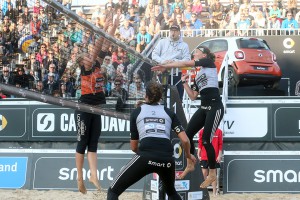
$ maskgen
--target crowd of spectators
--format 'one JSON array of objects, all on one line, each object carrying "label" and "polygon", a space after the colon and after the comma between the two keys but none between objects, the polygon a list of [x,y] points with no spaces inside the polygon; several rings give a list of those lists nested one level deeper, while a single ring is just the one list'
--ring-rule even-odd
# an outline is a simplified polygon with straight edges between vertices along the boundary
[{"label": "crowd of spectators", "polygon": [[[80,67],[77,61],[77,56],[83,52],[89,52],[95,43],[98,36],[91,31],[60,13],[48,5],[39,0],[4,0],[1,8],[0,43],[0,53],[3,65],[0,82],[5,83],[59,97],[78,97],[80,93]],[[297,0],[287,0],[286,5],[280,0],[265,2],[259,5],[252,3],[247,0],[241,0],[237,1],[231,0],[224,5],[218,0],[207,0],[203,2],[199,0],[138,0],[119,0],[117,4],[110,0],[104,5],[97,5],[89,16],[84,9],[77,9],[75,13],[102,29],[108,19],[114,22],[118,16],[120,24],[114,35],[115,38],[125,43],[138,52],[142,52],[160,30],[167,30],[174,24],[178,24],[183,32],[182,36],[188,36],[203,35],[202,29],[227,29],[226,36],[235,34],[242,35],[248,34],[247,29],[286,29],[291,30],[298,29],[300,14],[297,10]],[[144,74],[141,70],[137,71],[132,68],[136,58],[118,47],[112,44],[109,51],[102,63],[97,63],[106,77],[105,91],[107,96],[121,97],[125,100],[129,97],[142,98],[145,92]],[[59,3],[68,8],[72,9],[71,0],[60,0]],[[22,55],[21,62],[17,62],[16,54]],[[30,40],[30,45],[23,47],[27,40]],[[204,12],[208,13],[205,21],[203,17]],[[209,36],[213,36],[215,32],[211,32]]]}]

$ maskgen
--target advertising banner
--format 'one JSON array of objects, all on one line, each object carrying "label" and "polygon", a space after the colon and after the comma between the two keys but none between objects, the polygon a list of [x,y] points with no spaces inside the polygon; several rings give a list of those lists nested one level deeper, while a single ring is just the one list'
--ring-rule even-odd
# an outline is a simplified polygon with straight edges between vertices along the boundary
[{"label": "advertising banner", "polygon": [[[77,190],[77,171],[75,163],[75,151],[66,151],[63,153],[55,153],[55,151],[50,151],[46,153],[35,153],[33,159],[34,166],[33,169],[33,186],[32,184],[33,189],[56,189]],[[108,189],[108,188],[123,166],[124,166],[129,162],[133,155],[132,151],[98,151],[98,178],[103,189]],[[87,160],[85,160],[84,169],[83,168],[84,176],[84,180],[86,184],[87,189],[96,189],[88,180],[90,176],[89,166]],[[141,191],[143,187],[143,180],[141,180],[135,184],[128,189],[128,191]]]},{"label": "advertising banner", "polygon": [[[0,114],[0,140],[27,140],[27,116],[26,109],[24,106],[20,107],[20,106],[16,107],[8,105],[1,105]],[[16,123],[18,124],[16,127]]]},{"label": "advertising banner", "polygon": [[261,192],[268,193],[272,192],[279,193],[300,193],[299,185],[300,157],[299,159],[300,151],[224,151],[224,184],[223,189],[224,193],[241,193],[250,192],[257,193]]},{"label": "advertising banner", "polygon": [[[53,149],[0,149],[0,188],[17,189],[52,189],[59,190],[63,189],[68,190],[77,190],[77,171],[75,163],[75,150]],[[103,150],[98,152],[98,179],[100,182],[102,188],[106,190],[117,175],[123,166],[129,162],[133,156],[133,152],[128,150],[124,151],[118,150]],[[88,180],[90,176],[90,173],[87,160],[85,160],[83,172],[84,172],[84,180],[86,184],[86,188],[89,190],[94,190],[95,188]],[[142,191],[144,183],[144,179],[142,179],[130,187],[127,191]]]},{"label": "advertising banner", "polygon": [[[66,108],[44,104],[45,105],[31,106],[32,113],[31,118],[31,131],[30,140],[64,141],[76,141],[77,136],[76,121],[74,114],[74,110]],[[129,127],[129,120],[120,119],[113,117],[105,116],[101,115],[101,122],[99,120],[99,124],[102,122],[101,130],[101,140],[106,140],[129,141]]]},{"label": "advertising banner", "polygon": [[282,104],[280,105],[274,105],[274,140],[281,141],[295,141],[295,140],[299,141],[300,139],[300,108],[298,105],[288,104]]},{"label": "advertising banner", "polygon": [[31,173],[30,169],[32,168],[32,155],[23,150],[11,150],[1,149],[0,152],[0,188],[3,189],[29,189],[30,187]]}]

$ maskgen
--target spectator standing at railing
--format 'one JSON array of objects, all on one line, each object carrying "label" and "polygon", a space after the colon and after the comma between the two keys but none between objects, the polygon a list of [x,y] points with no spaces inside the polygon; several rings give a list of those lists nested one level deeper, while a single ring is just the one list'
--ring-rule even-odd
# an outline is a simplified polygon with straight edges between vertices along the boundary
[{"label": "spectator standing at railing", "polygon": [[21,17],[23,20],[24,24],[29,24],[32,18],[32,16],[30,12],[29,13],[29,9],[26,5],[26,7],[24,7],[24,10],[21,16]]},{"label": "spectator standing at railing", "polygon": [[[158,63],[167,63],[173,61],[186,61],[191,59],[188,44],[183,41],[180,35],[181,34],[179,25],[172,25],[170,28],[169,37],[160,40],[153,50],[152,55],[152,59]],[[172,73],[173,79],[173,84],[171,81],[171,77],[169,77],[170,84],[175,85],[176,85],[177,88],[181,99],[183,96],[183,87],[181,81],[180,83],[181,77],[181,71],[177,75],[174,69],[173,75]]]},{"label": "spectator standing at railing", "polygon": [[138,52],[142,52],[150,42],[152,38],[152,36],[147,32],[145,27],[140,27],[139,30],[139,32],[136,37],[137,38],[137,42],[136,51]]},{"label": "spectator standing at railing", "polygon": [[269,16],[271,16],[276,15],[278,17],[276,18],[281,18],[282,14],[280,9],[278,7],[278,3],[274,2],[271,9],[270,10]]},{"label": "spectator standing at railing", "polygon": [[292,12],[288,12],[287,14],[287,18],[284,20],[283,21],[281,25],[281,29],[287,30],[286,33],[286,35],[296,34],[294,33],[294,29],[295,30],[299,28],[298,22],[293,18],[293,16]]}]

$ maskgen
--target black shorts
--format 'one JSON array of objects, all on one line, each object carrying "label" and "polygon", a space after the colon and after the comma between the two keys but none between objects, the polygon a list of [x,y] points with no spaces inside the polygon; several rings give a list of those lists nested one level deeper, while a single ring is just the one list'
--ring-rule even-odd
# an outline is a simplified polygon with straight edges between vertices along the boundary
[{"label": "black shorts", "polygon": [[[201,168],[208,169],[209,168],[208,165],[208,161],[206,160],[201,160],[200,163]],[[214,167],[219,168],[220,168],[220,163],[217,163],[216,161],[216,166]]]}]

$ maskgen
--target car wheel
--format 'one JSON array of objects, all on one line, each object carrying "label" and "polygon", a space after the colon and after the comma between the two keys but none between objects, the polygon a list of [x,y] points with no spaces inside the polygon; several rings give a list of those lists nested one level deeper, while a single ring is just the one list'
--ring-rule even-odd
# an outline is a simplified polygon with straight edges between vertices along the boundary
[{"label": "car wheel", "polygon": [[[229,66],[228,69],[228,86],[230,87],[234,87],[238,85],[239,83],[239,78],[235,71],[233,67]],[[222,83],[224,80],[224,71],[223,69],[222,76]]]},{"label": "car wheel", "polygon": [[270,83],[264,84],[264,88],[269,89],[274,89],[274,90],[279,88],[279,81],[274,81],[276,82],[272,82]]}]

